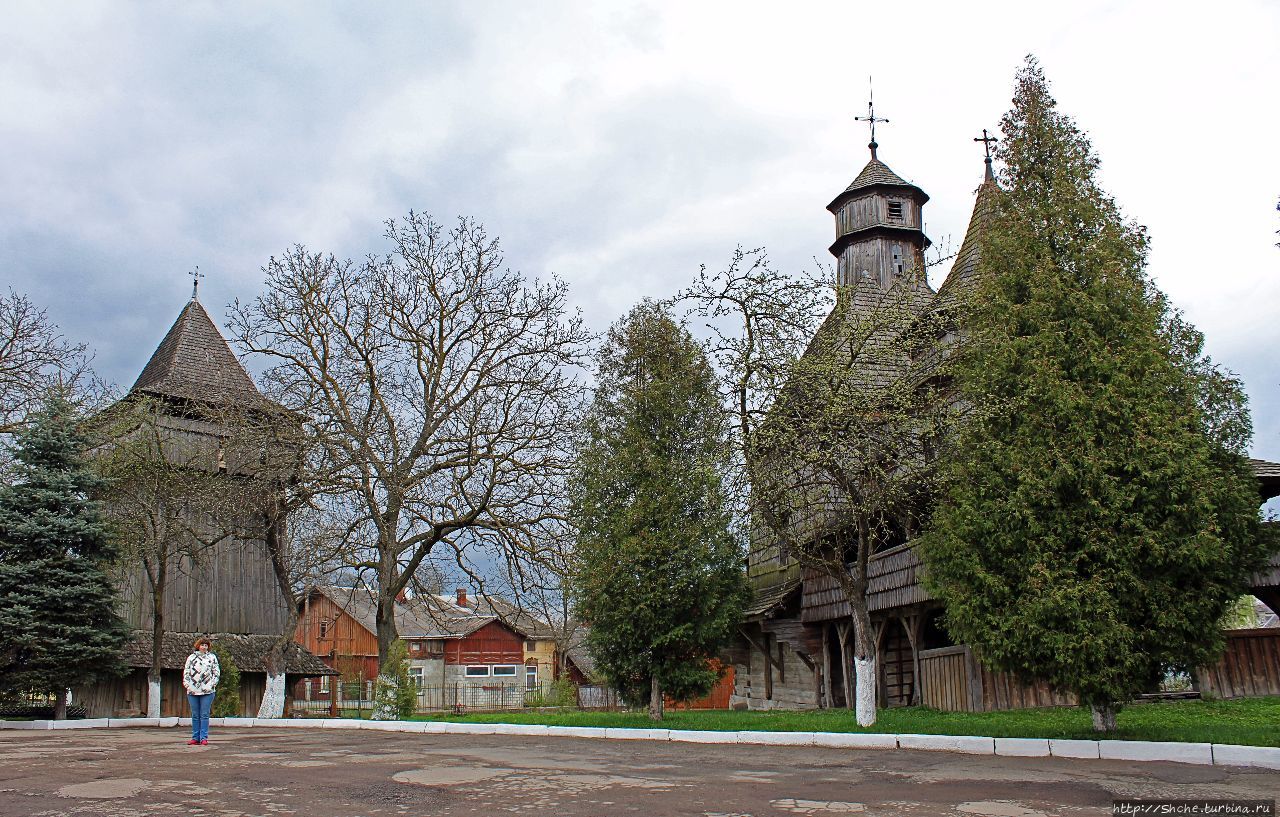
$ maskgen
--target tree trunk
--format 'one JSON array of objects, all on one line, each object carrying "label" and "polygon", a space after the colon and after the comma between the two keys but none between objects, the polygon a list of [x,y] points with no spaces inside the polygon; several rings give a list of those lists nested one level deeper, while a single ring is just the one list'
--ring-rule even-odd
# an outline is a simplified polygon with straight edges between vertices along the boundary
[{"label": "tree trunk", "polygon": [[269,651],[264,661],[267,672],[265,691],[256,718],[272,719],[284,717],[287,692],[286,681],[286,651],[295,634],[301,611],[298,600],[293,591],[287,555],[287,532],[284,525],[284,504],[278,499],[271,504],[266,519],[265,540],[278,586],[288,606],[288,613],[283,630]]},{"label": "tree trunk", "polygon": [[55,698],[53,717],[54,720],[65,720],[67,715],[67,708],[68,690],[64,688],[57,691]]},{"label": "tree trunk", "polygon": [[162,674],[163,639],[165,628],[164,607],[167,579],[167,553],[156,563],[154,576],[148,569],[148,577],[151,581],[153,610],[151,663],[147,678],[148,684],[146,718],[161,718],[162,704],[161,680]]},{"label": "tree trunk", "polygon": [[399,637],[395,621],[396,583],[395,561],[390,548],[386,548],[379,573],[378,606],[377,610],[378,662],[378,676],[375,682],[375,689],[384,690],[386,694],[377,695],[373,713],[374,720],[399,720],[399,715],[394,706],[397,682],[388,665],[389,656],[392,646]]},{"label": "tree trunk", "polygon": [[856,699],[855,710],[858,726],[872,726],[876,721],[876,697],[877,683],[876,648],[874,635],[867,610],[864,596],[859,604],[853,604],[854,655],[856,688]]},{"label": "tree trunk", "polygon": [[651,720],[658,721],[663,720],[663,699],[658,676],[656,672],[651,675],[650,694],[649,716]]},{"label": "tree trunk", "polygon": [[1094,730],[1098,732],[1111,732],[1116,730],[1116,708],[1113,703],[1095,704],[1091,705],[1092,720]]}]

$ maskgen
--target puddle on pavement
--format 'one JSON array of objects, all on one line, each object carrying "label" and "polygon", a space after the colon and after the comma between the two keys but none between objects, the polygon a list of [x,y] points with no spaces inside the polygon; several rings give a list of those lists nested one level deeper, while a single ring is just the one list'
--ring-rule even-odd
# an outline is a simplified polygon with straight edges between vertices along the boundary
[{"label": "puddle on pavement", "polygon": [[124,778],[105,779],[64,786],[57,790],[57,794],[62,797],[97,799],[131,798],[150,785],[149,781],[140,779]]},{"label": "puddle on pavement", "polygon": [[457,785],[479,782],[511,773],[515,770],[504,768],[453,767],[446,766],[407,770],[396,773],[391,778],[397,782],[427,786],[444,785]]},{"label": "puddle on pavement", "polygon": [[977,815],[981,817],[1048,817],[1046,812],[1025,807],[1011,801],[975,801],[962,803],[956,806],[957,810],[963,813]]}]

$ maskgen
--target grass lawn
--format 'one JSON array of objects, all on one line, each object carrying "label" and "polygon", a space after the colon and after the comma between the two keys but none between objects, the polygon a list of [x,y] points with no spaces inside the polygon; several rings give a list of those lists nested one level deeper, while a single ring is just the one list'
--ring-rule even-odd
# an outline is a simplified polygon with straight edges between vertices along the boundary
[{"label": "grass lawn", "polygon": [[944,712],[918,707],[880,710],[876,724],[867,730],[858,727],[850,710],[831,710],[754,712],[718,710],[710,711],[668,711],[661,724],[655,724],[642,712],[513,712],[460,715],[419,716],[417,720],[527,724],[715,730],[862,732],[1048,738],[1112,739],[1217,743],[1280,747],[1280,696],[1222,701],[1187,701],[1148,703],[1125,707],[1118,715],[1118,731],[1102,737],[1092,730],[1089,711],[1079,708],[1050,708],[977,713]]}]

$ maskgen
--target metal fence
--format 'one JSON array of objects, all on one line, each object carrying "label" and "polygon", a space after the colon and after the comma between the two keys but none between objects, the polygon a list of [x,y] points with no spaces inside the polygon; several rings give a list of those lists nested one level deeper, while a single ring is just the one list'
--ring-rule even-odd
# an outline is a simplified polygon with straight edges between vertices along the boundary
[{"label": "metal fence", "polygon": [[[418,687],[415,711],[421,714],[514,711],[545,707],[562,707],[601,710],[619,709],[623,705],[616,692],[610,688],[598,685],[566,686],[549,683],[530,688],[514,684],[509,685],[458,682],[451,684]],[[327,694],[309,699],[295,697],[291,703],[291,714],[302,716],[321,716],[335,713],[341,717],[362,717],[373,712],[374,704],[371,684],[358,682],[333,684],[333,697]]]}]

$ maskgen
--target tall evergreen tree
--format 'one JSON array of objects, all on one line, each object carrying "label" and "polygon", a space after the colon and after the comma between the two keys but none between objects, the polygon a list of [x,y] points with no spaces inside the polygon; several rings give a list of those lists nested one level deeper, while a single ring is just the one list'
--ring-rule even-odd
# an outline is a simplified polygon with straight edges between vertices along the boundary
[{"label": "tall evergreen tree", "polygon": [[55,692],[57,699],[55,718],[65,716],[66,688],[122,673],[122,650],[129,633],[116,612],[115,590],[104,571],[116,554],[96,503],[89,497],[101,484],[80,458],[86,442],[77,431],[75,411],[67,401],[53,397],[15,437],[16,483],[0,489],[0,688],[9,691]]},{"label": "tall evergreen tree", "polygon": [[1172,310],[1146,274],[1147,237],[1143,228],[1125,220],[1116,204],[1096,183],[1097,158],[1085,134],[1056,107],[1041,69],[1031,57],[1018,74],[1013,107],[1002,121],[1002,188],[981,248],[982,285],[969,307],[966,342],[957,358],[958,404],[968,408],[961,430],[944,458],[945,494],[923,543],[930,585],[947,603],[947,625],[954,637],[972,645],[990,666],[1074,692],[1094,711],[1095,729],[1113,728],[1116,707],[1151,686],[1167,665],[1193,667],[1211,663],[1223,647],[1219,621],[1262,556],[1255,486],[1244,453],[1251,431],[1241,385],[1202,355],[1202,337]]},{"label": "tall evergreen tree", "polygon": [[721,483],[728,457],[725,423],[712,367],[696,341],[657,304],[643,302],[612,327],[600,356],[598,387],[586,428],[573,507],[578,533],[575,575],[577,612],[591,627],[588,644],[600,671],[630,702],[648,701],[651,718],[661,719],[664,694],[683,701],[707,693],[718,677],[708,662],[733,634],[746,593],[740,553],[729,530],[730,518]]}]

